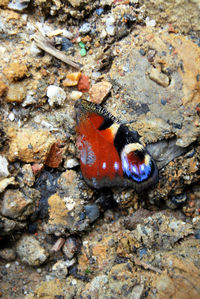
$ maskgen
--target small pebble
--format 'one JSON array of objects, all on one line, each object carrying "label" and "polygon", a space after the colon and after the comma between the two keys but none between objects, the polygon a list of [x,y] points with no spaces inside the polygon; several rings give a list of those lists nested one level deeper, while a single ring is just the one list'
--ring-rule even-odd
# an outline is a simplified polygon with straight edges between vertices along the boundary
[{"label": "small pebble", "polygon": [[80,99],[83,93],[79,91],[72,91],[70,95],[70,99],[72,100],[76,100]]},{"label": "small pebble", "polygon": [[167,104],[167,100],[163,99],[161,99],[161,103],[162,105],[166,105]]},{"label": "small pebble", "polygon": [[114,27],[115,20],[114,16],[111,15],[111,16],[106,19],[106,29],[107,33],[111,36],[114,36],[115,34],[115,25]]},{"label": "small pebble", "polygon": [[80,49],[81,48],[85,48],[85,44],[81,41],[82,42],[79,42]]},{"label": "small pebble", "polygon": [[86,215],[90,220],[92,222],[96,220],[99,216],[100,214],[99,207],[95,204],[89,204],[85,206],[85,211]]},{"label": "small pebble", "polygon": [[72,39],[73,38],[73,34],[69,31],[65,29],[64,29],[62,33],[62,35],[68,39]]},{"label": "small pebble", "polygon": [[82,74],[80,79],[78,83],[78,90],[82,92],[88,92],[90,88],[90,82],[89,77],[83,74]]},{"label": "small pebble", "polygon": [[99,8],[97,9],[96,10],[96,14],[99,16],[103,13],[104,9],[103,8]]},{"label": "small pebble", "polygon": [[71,47],[72,49],[73,45],[70,41],[70,40],[64,37],[62,38],[61,47],[61,51],[66,51],[67,52]]},{"label": "small pebble", "polygon": [[80,27],[79,32],[82,34],[86,34],[90,32],[91,31],[91,27],[90,23],[85,23]]},{"label": "small pebble", "polygon": [[80,53],[82,57],[86,56],[87,52],[86,49],[82,48],[80,51]]},{"label": "small pebble", "polygon": [[1,155],[0,156],[0,177],[7,177],[9,175],[8,166],[9,165],[7,160],[6,157],[5,157]]},{"label": "small pebble", "polygon": [[8,117],[10,121],[14,121],[15,117],[14,113],[12,111],[8,116]]},{"label": "small pebble", "polygon": [[27,8],[29,4],[30,0],[22,0],[24,1],[18,0],[13,0],[8,4],[8,8],[11,9],[21,12]]},{"label": "small pebble", "polygon": [[139,51],[139,53],[143,56],[145,56],[145,52],[144,49],[141,48]]},{"label": "small pebble", "polygon": [[50,85],[49,87],[48,85],[47,92],[48,101],[50,106],[58,105],[62,106],[64,103],[66,98],[66,94],[64,90],[63,89],[59,87],[54,85]]},{"label": "small pebble", "polygon": [[42,51],[40,48],[38,48],[36,44],[34,43],[36,42],[32,42],[30,49],[30,53],[33,57],[37,57],[37,56],[41,55]]},{"label": "small pebble", "polygon": [[71,169],[79,165],[79,164],[78,160],[77,160],[73,158],[70,158],[72,159],[68,159],[64,164],[64,167],[67,169]]}]

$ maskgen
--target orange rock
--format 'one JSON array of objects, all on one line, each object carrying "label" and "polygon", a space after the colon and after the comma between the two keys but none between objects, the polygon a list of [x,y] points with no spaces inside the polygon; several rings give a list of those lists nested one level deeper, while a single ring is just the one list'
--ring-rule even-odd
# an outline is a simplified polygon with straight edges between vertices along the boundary
[{"label": "orange rock", "polygon": [[3,72],[9,81],[16,81],[25,77],[27,73],[28,69],[27,69],[26,65],[19,63],[11,63],[8,67],[3,70]]},{"label": "orange rock", "polygon": [[4,82],[0,80],[0,96],[3,96],[6,92],[8,88],[8,87]]},{"label": "orange rock", "polygon": [[109,93],[112,87],[112,84],[107,81],[104,81],[97,83],[93,85],[90,89],[89,93],[90,97],[90,101],[97,104],[101,104],[106,97]]},{"label": "orange rock", "polygon": [[77,85],[79,80],[81,76],[81,72],[77,72],[73,73],[67,74],[66,78],[63,82],[63,86],[68,86],[68,87],[72,86],[76,86]]},{"label": "orange rock", "polygon": [[60,163],[61,164],[63,156],[63,148],[61,148],[60,143],[61,142],[57,142],[55,143],[51,146],[51,148],[49,154],[46,160],[45,165],[46,165],[50,167],[55,168],[59,167]]},{"label": "orange rock", "polygon": [[9,149],[7,157],[10,161],[20,160],[27,163],[35,162],[38,163],[43,163],[47,159],[50,150],[52,146],[55,142],[55,138],[48,131],[42,130],[35,130],[32,128],[23,128],[16,130],[15,128],[9,127],[6,132],[7,135],[10,141],[9,144]]},{"label": "orange rock", "polygon": [[78,83],[78,90],[82,92],[88,92],[90,88],[90,82],[89,77],[85,75],[81,75],[81,77]]}]

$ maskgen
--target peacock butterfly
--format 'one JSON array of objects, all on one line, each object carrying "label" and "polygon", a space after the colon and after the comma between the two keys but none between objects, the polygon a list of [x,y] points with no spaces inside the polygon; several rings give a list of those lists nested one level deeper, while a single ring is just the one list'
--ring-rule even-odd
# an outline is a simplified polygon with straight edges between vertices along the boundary
[{"label": "peacock butterfly", "polygon": [[78,100],[75,105],[76,115],[77,147],[80,157],[80,165],[82,174],[87,184],[97,189],[105,187],[133,187],[138,193],[157,183],[158,179],[158,170],[154,160],[139,141],[140,137],[136,131],[130,131],[126,126],[121,124],[107,111],[99,105],[83,100]]}]

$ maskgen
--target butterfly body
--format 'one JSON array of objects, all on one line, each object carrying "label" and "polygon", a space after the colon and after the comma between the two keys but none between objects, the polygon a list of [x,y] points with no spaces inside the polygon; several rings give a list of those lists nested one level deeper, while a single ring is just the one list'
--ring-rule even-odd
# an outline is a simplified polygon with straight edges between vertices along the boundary
[{"label": "butterfly body", "polygon": [[78,137],[77,140],[77,146],[80,157],[80,165],[82,174],[86,182],[91,186],[97,189],[105,187],[132,187],[138,192],[140,192],[156,183],[158,179],[158,171],[155,163],[151,156],[146,151],[142,144],[139,141],[139,134],[135,131],[131,131],[125,126],[117,122],[115,118],[108,112],[100,106],[83,100],[80,100],[75,103],[77,125],[76,129]]}]

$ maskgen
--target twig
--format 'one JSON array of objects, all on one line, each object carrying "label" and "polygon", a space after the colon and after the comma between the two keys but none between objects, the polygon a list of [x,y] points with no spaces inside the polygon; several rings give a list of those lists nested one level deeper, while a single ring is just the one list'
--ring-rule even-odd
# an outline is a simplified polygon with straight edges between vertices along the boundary
[{"label": "twig", "polygon": [[141,266],[145,269],[147,270],[148,269],[158,273],[162,273],[162,271],[158,268],[144,262],[143,262],[136,258],[132,258],[134,263],[135,263],[135,265]]},{"label": "twig", "polygon": [[77,69],[79,69],[83,66],[82,65],[71,60],[63,53],[54,47],[52,45],[48,39],[40,34],[41,33],[36,33],[38,34],[34,35],[34,41],[35,41],[37,46],[48,53],[62,61],[71,66]]}]

